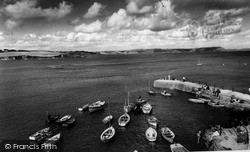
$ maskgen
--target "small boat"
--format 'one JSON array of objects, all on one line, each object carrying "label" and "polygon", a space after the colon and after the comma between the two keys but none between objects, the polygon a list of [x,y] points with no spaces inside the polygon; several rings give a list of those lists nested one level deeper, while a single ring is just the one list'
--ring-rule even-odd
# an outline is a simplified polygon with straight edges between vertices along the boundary
[{"label": "small boat", "polygon": [[93,112],[104,109],[105,101],[97,101],[89,105],[89,111],[90,113]]},{"label": "small boat", "polygon": [[123,114],[123,115],[119,117],[118,122],[119,126],[122,126],[123,127],[127,125],[130,120],[130,116],[126,113]]},{"label": "small boat", "polygon": [[85,111],[89,108],[89,104],[87,104],[79,108],[77,108],[77,110],[83,112],[81,111]]},{"label": "small boat", "polygon": [[172,95],[173,94],[166,92],[165,90],[161,92],[161,94],[162,96],[171,97]]},{"label": "small boat", "polygon": [[207,105],[211,105],[210,106],[218,108],[225,107],[225,105],[222,105],[218,103],[212,102],[211,101],[207,103],[209,104]]},{"label": "small boat", "polygon": [[129,103],[129,91],[128,94],[128,99],[126,104],[126,100],[125,99],[124,112],[126,112],[127,113],[131,111],[133,107],[133,105]]},{"label": "small boat", "polygon": [[60,117],[60,115],[54,115],[48,114],[47,117],[47,123],[51,124],[57,121]]},{"label": "small boat", "polygon": [[43,129],[42,129],[38,131],[30,136],[29,135],[29,140],[38,140],[39,139],[46,134],[50,132],[50,127],[48,127]]},{"label": "small boat", "polygon": [[195,103],[204,104],[206,102],[204,100],[198,99],[189,98],[188,101]]},{"label": "small boat", "polygon": [[155,129],[151,127],[149,127],[146,131],[145,136],[146,134],[146,138],[150,141],[156,141],[157,135],[157,133]]},{"label": "small boat", "polygon": [[158,123],[158,119],[157,118],[153,116],[149,116],[149,118],[147,119],[150,126],[154,128],[156,128]]},{"label": "small boat", "polygon": [[66,115],[56,121],[57,124],[61,124],[70,120],[72,116],[70,115]]},{"label": "small boat", "polygon": [[200,60],[199,58],[198,61],[196,65],[198,66],[202,66],[203,64]]},{"label": "small boat", "polygon": [[46,145],[50,146],[49,145],[55,144],[59,141],[61,137],[61,133],[59,133],[47,139],[46,140],[43,144],[46,146]]},{"label": "small boat", "polygon": [[136,101],[138,104],[143,104],[147,101],[143,99],[142,99],[140,95]]},{"label": "small boat", "polygon": [[142,110],[144,114],[149,114],[151,112],[152,108],[152,106],[148,103],[147,103],[142,106]]},{"label": "small boat", "polygon": [[155,92],[151,90],[149,90],[148,93],[150,95],[156,95],[156,92]]},{"label": "small boat", "polygon": [[103,131],[103,132],[100,137],[100,138],[102,142],[106,142],[110,140],[115,134],[115,130],[113,126],[110,126],[110,127]]},{"label": "small boat", "polygon": [[67,121],[63,123],[62,124],[63,127],[69,127],[74,124],[75,124],[75,118],[72,118]]},{"label": "small boat", "polygon": [[175,139],[175,133],[174,135],[173,131],[172,131],[167,127],[163,127],[165,128],[161,128],[161,133],[164,139],[165,139],[171,143],[173,143],[174,137]]},{"label": "small boat", "polygon": [[106,124],[114,118],[112,117],[114,116],[110,115],[108,116],[103,119],[103,123]]},{"label": "small boat", "polygon": [[170,146],[171,152],[189,152],[185,147],[178,143],[174,143],[176,144],[171,144]]}]

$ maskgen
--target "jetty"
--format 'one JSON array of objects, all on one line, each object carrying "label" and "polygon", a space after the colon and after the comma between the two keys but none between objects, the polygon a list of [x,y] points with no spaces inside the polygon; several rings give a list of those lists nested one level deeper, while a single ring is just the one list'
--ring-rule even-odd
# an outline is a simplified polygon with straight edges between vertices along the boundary
[{"label": "jetty", "polygon": [[250,111],[250,95],[230,90],[223,89],[216,87],[212,86],[208,86],[204,84],[195,83],[191,82],[178,80],[164,79],[159,79],[154,81],[153,86],[156,88],[166,89],[164,88],[179,90],[185,92],[194,94],[200,97],[204,97],[210,99],[215,102],[225,106],[225,107],[238,111]]}]

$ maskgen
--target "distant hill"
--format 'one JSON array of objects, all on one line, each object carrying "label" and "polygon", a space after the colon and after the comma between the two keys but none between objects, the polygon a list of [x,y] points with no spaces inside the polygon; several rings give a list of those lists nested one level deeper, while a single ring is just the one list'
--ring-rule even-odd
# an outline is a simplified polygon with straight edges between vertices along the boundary
[{"label": "distant hill", "polygon": [[198,53],[205,52],[219,52],[240,51],[250,51],[250,49],[246,49],[248,48],[238,50],[234,49],[227,49],[220,47],[201,47],[203,48],[198,48],[178,49],[179,48],[173,49],[161,49],[157,48],[153,49],[138,49],[132,50],[112,51],[102,51],[98,52],[78,51],[54,51],[34,50],[19,50],[9,49],[11,50],[6,49],[0,50],[0,59],[5,60],[13,59],[14,60],[22,59],[39,58],[54,58],[52,59],[59,58],[86,58],[93,57],[99,55],[117,55],[138,54],[153,54],[174,53],[191,53],[200,52]]}]

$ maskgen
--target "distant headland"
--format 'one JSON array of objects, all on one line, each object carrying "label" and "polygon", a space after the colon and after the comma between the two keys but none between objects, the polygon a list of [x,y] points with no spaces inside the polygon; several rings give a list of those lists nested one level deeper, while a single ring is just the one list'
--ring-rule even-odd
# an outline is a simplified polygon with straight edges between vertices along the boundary
[{"label": "distant headland", "polygon": [[205,52],[203,53],[210,52],[222,52],[243,51],[250,51],[250,49],[226,49],[222,47],[202,47],[200,48],[191,48],[183,49],[185,48],[169,49],[161,49],[157,48],[151,49],[140,49],[130,50],[110,51],[98,51],[94,52],[86,51],[78,51],[80,50],[74,51],[55,51],[35,50],[25,50],[5,49],[0,50],[0,59],[3,60],[17,60],[38,59],[45,59],[70,58],[83,58],[90,57],[98,55],[118,55],[139,54],[155,54],[176,53],[200,53]]}]

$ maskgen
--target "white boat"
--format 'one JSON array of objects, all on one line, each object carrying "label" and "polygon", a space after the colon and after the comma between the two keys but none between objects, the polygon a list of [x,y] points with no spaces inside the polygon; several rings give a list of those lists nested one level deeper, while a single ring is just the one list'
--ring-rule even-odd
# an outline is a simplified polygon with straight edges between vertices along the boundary
[{"label": "white boat", "polygon": [[200,60],[199,58],[198,61],[196,65],[198,66],[202,66],[203,64]]},{"label": "white boat", "polygon": [[110,140],[110,139],[114,137],[115,133],[115,130],[113,126],[110,126],[110,127],[103,131],[103,132],[100,137],[100,138],[102,142],[106,142]]},{"label": "white boat", "polygon": [[64,116],[58,120],[57,119],[56,123],[60,124],[70,120],[72,117],[71,115],[66,115]]},{"label": "white boat", "polygon": [[49,133],[50,129],[50,127],[48,127],[43,129],[42,129],[38,131],[30,136],[29,135],[29,140],[36,140],[40,138],[42,138],[40,137],[47,133]]},{"label": "white boat", "polygon": [[155,92],[151,90],[149,90],[148,93],[150,95],[156,95],[156,92]]},{"label": "white boat", "polygon": [[225,107],[225,105],[222,105],[218,103],[212,102],[211,101],[207,103],[209,104],[207,105],[211,105],[210,106],[218,108]]},{"label": "white boat", "polygon": [[55,144],[59,141],[61,137],[61,133],[59,133],[47,139],[46,140],[43,144],[46,146],[46,145],[50,145]]},{"label": "white boat", "polygon": [[154,127],[155,128],[156,128],[158,123],[158,119],[153,116],[149,116],[149,118],[147,119],[150,126]]},{"label": "white boat", "polygon": [[189,98],[188,101],[195,103],[205,104],[204,103],[206,102],[204,100],[198,99]]},{"label": "white boat", "polygon": [[119,126],[122,126],[123,127],[127,125],[130,120],[130,116],[126,113],[123,114],[123,115],[119,117],[118,122]]},{"label": "white boat", "polygon": [[114,116],[110,115],[108,116],[103,119],[103,123],[106,124],[114,118],[112,117]]},{"label": "white boat", "polygon": [[174,135],[173,131],[172,131],[167,127],[163,127],[165,128],[161,128],[161,133],[164,139],[165,139],[171,143],[173,143],[174,137],[175,139],[175,133]]},{"label": "white boat", "polygon": [[189,152],[185,147],[178,143],[174,143],[176,144],[171,144],[170,146],[171,152]]},{"label": "white boat", "polygon": [[90,113],[93,112],[104,109],[105,101],[97,101],[89,105],[89,111]]},{"label": "white boat", "polygon": [[79,108],[77,108],[79,112],[80,110],[81,112],[87,110],[89,106],[89,104],[87,104]]},{"label": "white boat", "polygon": [[164,96],[171,97],[172,95],[173,94],[166,92],[165,90],[161,92],[161,95]]},{"label": "white boat", "polygon": [[110,115],[110,103],[109,105],[109,116],[105,117],[108,118],[105,120],[107,120],[109,124],[109,128],[105,129],[101,135],[100,138],[102,142],[106,142],[110,140],[115,134],[115,130],[113,126],[111,126],[111,122],[110,121],[113,117],[114,116]]},{"label": "white boat", "polygon": [[124,112],[126,112],[127,113],[131,111],[133,107],[133,105],[129,103],[129,91],[128,94],[128,99],[126,104],[126,100],[125,99]]},{"label": "white boat", "polygon": [[151,112],[152,108],[151,104],[147,103],[142,106],[142,110],[144,114],[149,114]]},{"label": "white boat", "polygon": [[156,141],[157,135],[157,133],[155,129],[151,127],[149,127],[146,131],[145,136],[146,134],[146,138],[150,141]]}]

